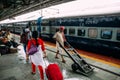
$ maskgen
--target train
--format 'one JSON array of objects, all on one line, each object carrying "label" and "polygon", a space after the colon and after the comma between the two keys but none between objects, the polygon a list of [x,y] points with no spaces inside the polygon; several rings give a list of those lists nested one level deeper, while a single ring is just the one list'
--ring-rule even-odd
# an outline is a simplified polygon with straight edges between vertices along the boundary
[{"label": "train", "polygon": [[[53,38],[52,38],[55,33],[59,28],[60,26],[64,26],[65,28],[64,32],[67,40],[72,46],[78,49],[85,50],[90,52],[94,52],[96,54],[101,54],[107,56],[114,57],[120,59],[120,14],[101,14],[97,15],[87,15],[71,16],[59,17],[47,18],[43,18],[40,25],[41,27],[41,36],[43,39],[44,40],[54,42]],[[37,20],[30,20],[32,21],[27,21],[12,23],[2,25],[4,24],[2,24],[1,28],[5,28],[3,27],[7,26],[5,27],[11,30],[11,32],[18,34],[21,34],[22,30],[27,26],[25,25],[29,25],[32,31],[36,30],[38,29]]]}]

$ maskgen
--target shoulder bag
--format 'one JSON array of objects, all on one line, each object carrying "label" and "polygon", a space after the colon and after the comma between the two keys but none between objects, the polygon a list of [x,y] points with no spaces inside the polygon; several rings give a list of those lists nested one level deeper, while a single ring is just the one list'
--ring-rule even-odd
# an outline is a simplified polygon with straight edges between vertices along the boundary
[{"label": "shoulder bag", "polygon": [[29,48],[28,54],[31,55],[35,54],[38,50],[36,45],[33,44],[31,40],[32,45],[31,43],[31,45],[30,50]]}]

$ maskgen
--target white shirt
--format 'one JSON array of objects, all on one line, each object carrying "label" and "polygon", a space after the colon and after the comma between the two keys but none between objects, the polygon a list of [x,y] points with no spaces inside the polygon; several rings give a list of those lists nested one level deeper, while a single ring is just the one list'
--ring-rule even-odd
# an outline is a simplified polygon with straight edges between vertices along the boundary
[{"label": "white shirt", "polygon": [[63,45],[64,43],[63,34],[62,36],[63,33],[59,31],[58,32],[57,31],[53,37],[54,38],[58,41]]}]

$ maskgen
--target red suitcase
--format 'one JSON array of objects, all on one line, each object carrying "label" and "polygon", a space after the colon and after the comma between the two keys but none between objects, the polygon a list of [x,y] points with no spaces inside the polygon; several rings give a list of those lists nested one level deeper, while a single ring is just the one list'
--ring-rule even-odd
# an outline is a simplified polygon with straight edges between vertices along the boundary
[{"label": "red suitcase", "polygon": [[59,67],[58,64],[52,63],[54,64],[49,64],[47,68],[46,69],[46,74],[48,78],[48,80],[63,80],[63,76]]}]

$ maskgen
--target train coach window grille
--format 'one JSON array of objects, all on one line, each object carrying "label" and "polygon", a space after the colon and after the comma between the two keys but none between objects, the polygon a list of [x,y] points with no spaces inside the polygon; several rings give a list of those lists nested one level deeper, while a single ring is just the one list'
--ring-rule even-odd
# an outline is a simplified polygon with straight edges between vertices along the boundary
[{"label": "train coach window grille", "polygon": [[42,33],[49,33],[50,31],[49,32],[49,27],[47,26],[42,26],[41,29]]},{"label": "train coach window grille", "polygon": [[69,35],[75,35],[75,29],[73,28],[69,28]]},{"label": "train coach window grille", "polygon": [[96,38],[98,34],[98,32],[96,28],[89,28],[88,31],[88,37],[92,38]]},{"label": "train coach window grille", "polygon": [[64,34],[67,34],[67,29],[65,27]]},{"label": "train coach window grille", "polygon": [[46,27],[42,27],[42,31],[45,32],[46,31]]},{"label": "train coach window grille", "polygon": [[56,27],[51,27],[51,31],[50,31],[53,35],[56,31]]},{"label": "train coach window grille", "polygon": [[56,28],[56,32],[59,31],[59,28]]},{"label": "train coach window grille", "polygon": [[104,39],[111,39],[112,37],[112,31],[111,30],[103,29],[101,32],[101,38]]},{"label": "train coach window grille", "polygon": [[118,30],[117,33],[117,40],[119,40],[120,42],[120,30]]},{"label": "train coach window grille", "polygon": [[83,29],[78,29],[78,31],[77,35],[80,36],[85,36],[85,30]]}]

